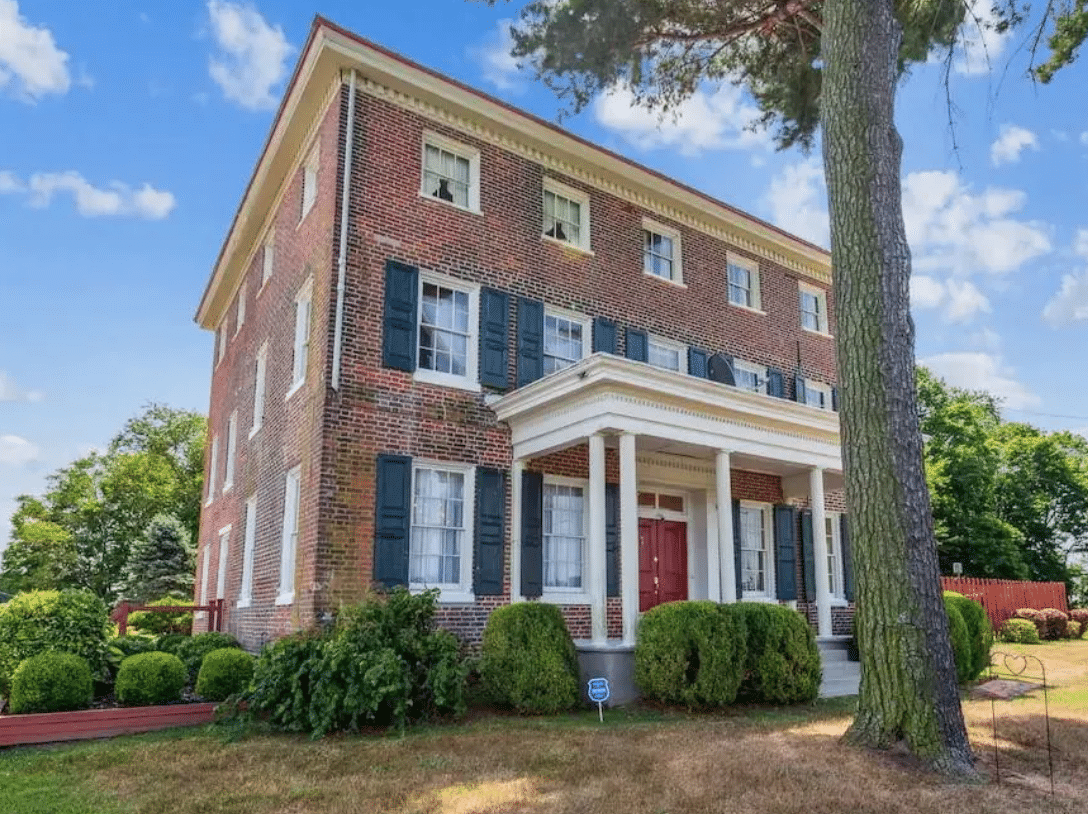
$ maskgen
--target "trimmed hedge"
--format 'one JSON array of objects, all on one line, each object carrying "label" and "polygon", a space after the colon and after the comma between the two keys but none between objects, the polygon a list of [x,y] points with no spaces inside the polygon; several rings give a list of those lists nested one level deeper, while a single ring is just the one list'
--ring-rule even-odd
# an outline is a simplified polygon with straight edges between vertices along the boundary
[{"label": "trimmed hedge", "polygon": [[974,680],[989,666],[991,649],[993,644],[993,631],[987,613],[980,603],[956,592],[944,591],[944,598],[953,602],[959,611],[966,626],[970,659],[966,680]]},{"label": "trimmed hedge", "polygon": [[551,714],[572,708],[579,702],[579,672],[575,648],[559,607],[537,602],[524,602],[501,607],[491,613],[483,635],[479,670],[484,690],[495,703],[529,714]]},{"label": "trimmed hedge", "polygon": [[1064,638],[1069,639],[1077,639],[1081,637],[1082,629],[1081,623],[1071,620],[1067,622]]},{"label": "trimmed hedge", "polygon": [[744,677],[737,695],[744,700],[774,704],[791,704],[812,702],[818,696],[822,675],[822,664],[812,629],[802,615],[787,607],[765,603],[742,602],[723,606],[727,614],[741,617],[741,625],[746,631],[746,651]]},{"label": "trimmed hedge", "polygon": [[944,603],[948,620],[950,637],[956,670],[957,682],[962,684],[972,679],[973,659],[968,629],[955,598],[944,596]]},{"label": "trimmed hedge", "polygon": [[651,699],[690,707],[725,706],[735,701],[743,679],[748,653],[743,615],[728,611],[732,606],[724,606],[708,601],[678,601],[657,606],[644,613],[639,623],[635,653],[635,680],[643,695]]},{"label": "trimmed hedge", "polygon": [[159,652],[150,652],[126,657],[120,666],[115,684],[115,694],[122,705],[141,706],[164,704],[179,700],[186,681],[186,668],[179,658],[171,654]]},{"label": "trimmed hedge", "polygon": [[233,635],[217,632],[205,632],[190,637],[186,637],[176,645],[175,655],[184,663],[187,672],[189,684],[195,682],[204,659],[206,655],[216,650],[227,648],[241,649],[240,645]]},{"label": "trimmed hedge", "polygon": [[1041,640],[1034,622],[1029,619],[1013,617],[1005,621],[999,630],[998,637],[1002,642],[1030,644],[1040,644]]},{"label": "trimmed hedge", "polygon": [[10,704],[12,713],[42,713],[81,709],[89,706],[93,696],[93,681],[90,668],[85,658],[69,653],[47,652],[25,659],[16,670],[12,678]]},{"label": "trimmed hedge", "polygon": [[1034,621],[1039,629],[1040,637],[1044,640],[1052,641],[1064,638],[1069,617],[1066,613],[1058,609],[1048,608],[1040,610]]},{"label": "trimmed hedge", "polygon": [[[160,635],[171,633],[179,634],[188,636],[191,632],[193,621],[193,611],[162,612],[142,611],[134,611],[128,615],[128,625],[146,633]],[[143,604],[152,607],[185,606],[194,604],[191,596],[177,594],[165,596]]]},{"label": "trimmed hedge", "polygon": [[31,591],[18,594],[8,602],[0,605],[0,694],[6,694],[14,671],[24,659],[49,651],[73,653],[87,660],[93,677],[103,677],[105,668],[107,644],[110,628],[105,603],[90,591],[70,589],[61,591]]},{"label": "trimmed hedge", "polygon": [[253,675],[253,657],[244,651],[236,648],[224,648],[212,651],[205,656],[197,678],[195,689],[197,694],[206,699],[213,701],[222,701],[230,696],[244,692],[248,687]]}]

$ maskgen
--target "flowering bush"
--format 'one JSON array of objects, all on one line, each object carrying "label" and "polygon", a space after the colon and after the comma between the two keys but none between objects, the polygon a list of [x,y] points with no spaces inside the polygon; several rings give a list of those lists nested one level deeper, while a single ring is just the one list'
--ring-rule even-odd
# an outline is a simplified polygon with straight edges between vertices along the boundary
[{"label": "flowering bush", "polygon": [[1040,637],[1044,640],[1056,640],[1064,637],[1069,616],[1059,609],[1048,608],[1040,611],[1034,622],[1039,630]]}]

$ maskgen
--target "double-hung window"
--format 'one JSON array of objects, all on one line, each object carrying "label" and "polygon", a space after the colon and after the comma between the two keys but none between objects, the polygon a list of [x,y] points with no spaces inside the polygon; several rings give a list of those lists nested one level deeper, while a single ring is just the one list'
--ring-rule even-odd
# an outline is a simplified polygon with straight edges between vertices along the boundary
[{"label": "double-hung window", "polygon": [[275,256],[275,231],[270,229],[263,246],[262,255],[262,270],[261,291],[272,276],[274,270]]},{"label": "double-hung window", "polygon": [[217,434],[212,437],[210,456],[210,464],[208,472],[208,476],[206,493],[206,505],[211,503],[214,498],[217,478],[218,456],[219,442]]},{"label": "double-hung window", "polygon": [[728,286],[728,299],[730,304],[759,311],[761,306],[758,264],[750,260],[731,256],[727,262]]},{"label": "double-hung window", "polygon": [[761,504],[742,502],[740,507],[741,575],[743,598],[774,598],[774,587],[773,562],[768,507]]},{"label": "double-hung window", "polygon": [[246,314],[246,305],[247,287],[244,282],[239,289],[238,294],[235,331],[235,337],[240,332],[241,328],[244,323]]},{"label": "double-hung window", "polygon": [[826,512],[825,517],[825,535],[827,550],[827,560],[826,565],[828,576],[829,593],[835,599],[844,599],[840,534],[840,517],[838,513]]},{"label": "double-hung window", "polygon": [[229,555],[229,543],[231,530],[231,526],[227,526],[219,532],[219,541],[216,598],[221,600],[225,598],[227,566]]},{"label": "double-hung window", "polygon": [[590,332],[585,323],[579,318],[572,315],[546,309],[544,320],[543,366],[544,376],[569,367],[581,360],[586,354],[586,345]]},{"label": "double-hung window", "polygon": [[480,209],[479,196],[480,152],[431,132],[425,132],[423,140],[421,195],[446,202],[458,207],[476,212]]},{"label": "double-hung window", "polygon": [[647,362],[651,365],[666,370],[680,371],[685,352],[685,345],[651,335],[648,340]]},{"label": "double-hung window", "polygon": [[280,578],[276,604],[290,604],[294,603],[295,587],[295,569],[300,523],[301,466],[297,466],[286,474],[283,523],[281,545]]},{"label": "double-hung window", "polygon": [[645,274],[678,283],[683,283],[682,270],[680,233],[676,230],[643,218],[643,270]]},{"label": "double-hung window", "polygon": [[765,393],[766,371],[765,367],[738,359],[734,361],[734,377],[735,383],[738,388],[758,393]]},{"label": "double-hung window", "polygon": [[805,387],[805,403],[810,406],[825,410],[832,408],[830,387],[808,380],[807,379]]},{"label": "double-hung window", "polygon": [[318,187],[319,155],[319,150],[316,144],[308,157],[303,169],[300,217],[300,223],[312,208],[316,200]]},{"label": "double-hung window", "polygon": [[254,494],[246,502],[243,555],[241,580],[237,607],[242,608],[247,607],[251,604],[252,598],[253,567],[256,536],[257,498]]},{"label": "double-hung window", "polygon": [[802,327],[807,330],[824,334],[829,333],[827,314],[827,306],[826,291],[801,283],[799,289],[799,297],[801,320]]},{"label": "double-hung window", "polygon": [[296,296],[295,303],[295,330],[293,350],[292,384],[287,394],[288,397],[304,384],[307,370],[310,336],[313,282],[312,278],[306,281]]},{"label": "double-hung window", "polygon": [[216,345],[215,364],[218,365],[222,360],[225,354],[227,338],[227,329],[225,318],[216,333]]},{"label": "double-hung window", "polygon": [[473,546],[472,533],[474,513],[474,469],[470,466],[418,463],[413,466],[412,506],[409,551],[409,585],[415,588],[436,587],[442,588],[444,601],[450,601],[459,592],[467,596],[471,589],[470,583]]},{"label": "double-hung window", "polygon": [[237,438],[237,410],[232,412],[228,422],[226,461],[223,489],[224,493],[230,490],[233,485],[236,460]]},{"label": "double-hung window", "polygon": [[583,578],[586,543],[586,518],[585,489],[583,483],[548,479],[543,485],[543,587],[545,592],[582,592],[584,585]]},{"label": "double-hung window", "polygon": [[469,388],[478,387],[477,365],[478,355],[477,327],[479,320],[478,308],[479,288],[429,273],[420,273],[418,351],[415,375],[417,379],[434,383]]},{"label": "double-hung window", "polygon": [[590,227],[589,198],[588,194],[546,178],[544,182],[543,195],[543,226],[542,231],[544,236],[587,251],[590,251]]},{"label": "double-hung window", "polygon": [[253,404],[252,421],[249,435],[250,439],[257,433],[263,424],[265,405],[267,358],[267,341],[261,347],[257,354],[254,368],[255,374]]}]

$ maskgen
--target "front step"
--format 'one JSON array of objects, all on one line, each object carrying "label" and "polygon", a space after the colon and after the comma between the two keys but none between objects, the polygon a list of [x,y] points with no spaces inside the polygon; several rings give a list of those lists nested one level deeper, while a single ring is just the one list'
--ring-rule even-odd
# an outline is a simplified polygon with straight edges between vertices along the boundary
[{"label": "front step", "polygon": [[833,637],[825,639],[819,639],[817,643],[821,658],[823,674],[819,695],[824,698],[854,695],[858,693],[860,681],[860,663],[848,661],[848,637]]}]

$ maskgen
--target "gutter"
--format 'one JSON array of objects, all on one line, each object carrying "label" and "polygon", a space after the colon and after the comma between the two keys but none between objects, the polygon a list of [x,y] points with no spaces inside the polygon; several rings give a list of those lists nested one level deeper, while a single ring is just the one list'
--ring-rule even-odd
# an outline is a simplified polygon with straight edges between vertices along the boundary
[{"label": "gutter", "polygon": [[333,389],[339,391],[340,385],[343,332],[343,315],[346,281],[346,241],[349,217],[348,212],[350,197],[349,187],[352,162],[356,89],[356,73],[353,68],[350,75],[346,141],[340,205],[341,211],[340,216],[337,289],[335,315],[331,385]]}]

